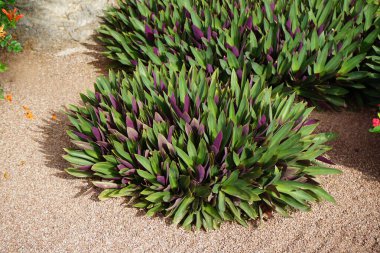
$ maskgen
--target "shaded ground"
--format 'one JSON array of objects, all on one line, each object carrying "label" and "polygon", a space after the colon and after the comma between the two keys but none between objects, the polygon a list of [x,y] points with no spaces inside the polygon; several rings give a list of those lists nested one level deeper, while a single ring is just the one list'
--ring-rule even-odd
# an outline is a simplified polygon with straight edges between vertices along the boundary
[{"label": "shaded ground", "polygon": [[[121,200],[97,201],[87,181],[74,179],[61,172],[68,165],[61,157],[64,147],[71,146],[64,130],[67,122],[61,112],[64,105],[78,102],[80,92],[90,89],[103,64],[94,65],[94,54],[81,50],[67,50],[52,54],[28,51],[9,59],[10,71],[0,76],[6,92],[13,94],[13,103],[0,101],[0,252],[188,252],[380,252],[380,178],[378,164],[380,160],[379,137],[368,133],[370,114],[365,112],[315,113],[315,117],[321,120],[321,129],[338,132],[341,138],[333,144],[335,149],[329,155],[345,173],[339,176],[329,176],[321,178],[322,184],[337,200],[337,205],[326,203],[315,204],[309,213],[296,212],[290,220],[277,216],[257,228],[253,226],[247,229],[235,224],[224,224],[220,230],[211,232],[186,232],[166,223],[160,218],[147,218],[134,209],[124,207]],[[25,118],[23,106],[28,106],[34,116],[33,120]],[[57,121],[50,119],[54,113],[57,117]]]}]

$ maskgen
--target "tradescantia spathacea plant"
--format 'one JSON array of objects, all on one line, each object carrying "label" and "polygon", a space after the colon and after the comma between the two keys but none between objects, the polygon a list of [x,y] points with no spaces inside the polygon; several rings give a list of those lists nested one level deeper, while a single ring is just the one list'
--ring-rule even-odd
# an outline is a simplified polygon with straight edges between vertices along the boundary
[{"label": "tradescantia spathacea plant", "polygon": [[179,224],[188,229],[195,228],[215,229],[224,221],[236,221],[246,227],[247,221],[262,217],[263,212],[276,211],[287,217],[290,209],[309,210],[309,203],[324,199],[334,203],[333,198],[317,184],[315,177],[322,174],[337,174],[341,171],[324,167],[320,161],[329,162],[323,155],[330,148],[324,144],[334,136],[327,133],[312,133],[318,124],[315,120],[307,119],[313,108],[306,108],[305,102],[295,103],[294,96],[286,97],[271,93],[271,88],[263,88],[262,79],[253,77],[240,80],[233,70],[229,83],[220,82],[218,68],[209,77],[205,71],[192,67],[188,72],[184,66],[179,73],[171,68],[150,65],[146,68],[141,62],[131,77],[125,78],[126,74],[110,72],[109,78],[100,77],[95,84],[95,92],[88,91],[87,95],[81,94],[83,106],[68,106],[68,116],[73,127],[68,133],[76,149],[66,149],[65,159],[73,165],[65,171],[76,177],[89,177],[96,187],[103,189],[99,196],[100,200],[116,197],[130,197],[135,207],[145,209],[149,217],[159,213],[171,218],[174,224]]},{"label": "tradescantia spathacea plant", "polygon": [[179,70],[183,64],[200,67],[211,75],[216,68],[220,69],[220,79],[227,82],[234,69],[240,75],[244,68],[251,74],[262,76],[270,86],[285,84],[298,94],[322,105],[326,103],[336,106],[344,106],[355,96],[355,100],[361,100],[363,95],[380,95],[380,91],[363,93],[366,88],[366,78],[372,75],[372,69],[358,72],[358,68],[372,46],[377,41],[380,30],[380,20],[376,13],[379,5],[375,2],[369,2],[362,0],[311,0],[305,1],[271,0],[214,0],[210,1],[194,0],[119,0],[119,7],[110,8],[106,13],[104,23],[100,29],[100,39],[106,47],[105,55],[120,63],[124,70],[131,72],[139,59],[145,63],[151,62],[157,65],[170,63],[171,67]]}]

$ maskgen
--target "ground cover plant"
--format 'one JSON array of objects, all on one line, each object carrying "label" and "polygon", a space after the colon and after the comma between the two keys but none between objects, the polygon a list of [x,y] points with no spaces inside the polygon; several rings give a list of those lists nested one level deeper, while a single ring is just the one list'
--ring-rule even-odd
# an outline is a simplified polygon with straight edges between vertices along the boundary
[{"label": "ground cover plant", "polygon": [[123,69],[132,72],[138,60],[159,65],[169,63],[172,68],[179,69],[183,65],[200,67],[211,75],[216,68],[221,68],[220,79],[227,82],[233,70],[237,71],[239,77],[243,71],[263,77],[270,86],[284,84],[299,95],[321,105],[345,106],[347,102],[354,101],[361,103],[380,98],[379,85],[379,77],[372,68],[367,68],[364,60],[372,60],[373,45],[379,43],[380,21],[377,11],[380,5],[374,1],[351,1],[331,0],[287,1],[283,0],[273,1],[262,0],[258,1],[233,1],[169,0],[149,1],[125,0],[119,2],[119,7],[110,9],[106,12],[105,23],[100,29],[100,38],[106,47],[105,55],[121,64]]},{"label": "ground cover plant", "polygon": [[[23,17],[14,6],[15,4],[15,0],[8,0],[4,1],[0,0],[0,55],[4,49],[10,52],[20,52],[22,49],[21,44],[14,39],[11,32],[16,26],[17,22]],[[0,61],[0,73],[6,71],[7,67],[5,64]],[[3,91],[0,86],[0,99],[4,98],[3,97]]]},{"label": "ground cover plant", "polygon": [[215,229],[224,221],[235,221],[246,226],[247,221],[263,217],[263,213],[275,211],[287,217],[291,209],[306,211],[310,209],[309,202],[324,200],[334,202],[333,198],[317,184],[316,177],[323,174],[337,174],[341,171],[325,167],[321,162],[331,162],[322,155],[331,148],[324,144],[333,138],[333,133],[312,133],[319,123],[307,118],[313,109],[307,108],[304,102],[294,102],[294,95],[288,97],[272,93],[271,88],[265,88],[261,78],[243,76],[239,79],[238,74],[232,70],[230,82],[221,82],[219,69],[214,69],[212,76],[208,76],[206,71],[193,67],[188,71],[184,65],[179,72],[170,67],[150,65],[140,63],[130,78],[124,73],[115,74],[112,70],[108,78],[100,77],[95,84],[95,92],[90,91],[81,95],[83,106],[68,106],[68,116],[73,128],[67,132],[76,148],[66,150],[65,159],[73,165],[65,171],[76,177],[88,177],[96,187],[103,189],[99,196],[101,200],[116,197],[130,197],[134,206],[146,210],[146,215],[151,216],[159,213],[171,218],[174,224],[179,224],[188,229],[195,228]]}]

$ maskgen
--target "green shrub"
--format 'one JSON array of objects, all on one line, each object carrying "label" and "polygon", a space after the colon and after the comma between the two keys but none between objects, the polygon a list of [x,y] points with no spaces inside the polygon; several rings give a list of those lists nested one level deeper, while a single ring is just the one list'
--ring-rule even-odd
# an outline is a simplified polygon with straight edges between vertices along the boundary
[{"label": "green shrub", "polygon": [[319,161],[329,161],[321,156],[331,148],[323,144],[334,136],[326,133],[313,134],[318,122],[307,118],[312,110],[303,103],[294,102],[295,96],[285,97],[272,93],[270,88],[264,88],[260,78],[238,80],[237,74],[232,70],[230,83],[220,82],[218,68],[208,78],[206,72],[193,67],[187,72],[184,65],[179,73],[170,67],[144,66],[140,63],[131,78],[125,78],[125,74],[110,72],[109,78],[102,77],[97,80],[94,92],[88,91],[87,95],[81,94],[83,106],[69,106],[68,115],[73,127],[68,133],[77,149],[67,149],[64,158],[73,165],[65,171],[76,177],[90,177],[95,186],[104,189],[99,196],[101,200],[114,197],[131,197],[135,207],[145,209],[149,216],[159,213],[171,218],[173,222],[189,229],[194,225],[198,228],[211,229],[217,228],[222,221],[235,221],[247,226],[247,221],[261,217],[263,212],[274,210],[286,216],[291,208],[308,211],[310,202],[323,199],[334,202],[333,198],[317,184],[315,177],[322,174],[337,174],[341,171],[323,167]]},{"label": "green shrub", "polygon": [[[17,9],[13,7],[15,4],[15,0],[8,0],[4,1],[0,0],[0,54],[2,49],[6,49],[9,52],[21,52],[22,48],[20,43],[13,39],[11,32],[11,30],[15,28],[17,22],[24,16],[21,14],[19,14]],[[0,61],[0,73],[6,71],[7,66]],[[3,91],[0,86],[0,99],[3,99]]]},{"label": "green shrub", "polygon": [[380,19],[375,13],[379,5],[361,0],[353,1],[330,0],[291,1],[281,0],[276,1],[262,0],[233,1],[165,0],[154,1],[146,0],[119,0],[119,8],[111,8],[106,13],[105,22],[100,29],[100,38],[106,47],[106,56],[122,64],[127,71],[132,71],[138,60],[159,65],[168,63],[177,70],[184,64],[202,68],[211,74],[217,68],[221,69],[220,80],[227,81],[233,69],[240,75],[244,71],[264,78],[272,87],[284,83],[298,94],[320,104],[327,102],[336,106],[345,106],[347,100],[351,100],[351,93],[360,100],[358,91],[362,91],[366,84],[359,81],[372,74],[367,72],[357,72],[357,67],[366,56],[368,51],[376,40],[380,30]]}]

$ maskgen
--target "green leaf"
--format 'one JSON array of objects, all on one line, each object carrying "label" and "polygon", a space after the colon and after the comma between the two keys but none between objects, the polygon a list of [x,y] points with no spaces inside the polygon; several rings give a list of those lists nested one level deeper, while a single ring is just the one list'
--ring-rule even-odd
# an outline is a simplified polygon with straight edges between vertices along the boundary
[{"label": "green leaf", "polygon": [[81,178],[92,177],[92,173],[88,171],[85,171],[73,168],[68,168],[64,170],[66,171],[66,172],[71,175],[75,177]]},{"label": "green leaf", "polygon": [[235,186],[231,185],[227,185],[222,187],[222,191],[229,195],[239,198],[243,200],[249,201],[250,200],[250,196],[242,190]]},{"label": "green leaf", "polygon": [[156,192],[152,194],[151,193],[148,197],[144,198],[149,201],[155,203],[160,202],[164,199],[162,198],[168,198],[166,197],[170,196],[170,192],[169,192],[163,191],[165,192]]},{"label": "green leaf", "polygon": [[85,159],[80,158],[69,155],[64,155],[63,157],[64,159],[72,164],[80,166],[84,166],[93,165],[94,163],[95,162],[89,161]]},{"label": "green leaf", "polygon": [[99,172],[103,174],[112,174],[116,172],[115,167],[115,165],[109,162],[100,162],[95,164],[94,164],[91,169],[93,171]]},{"label": "green leaf", "polygon": [[152,174],[153,174],[153,172],[150,161],[146,157],[136,154],[134,155],[137,160],[143,167],[144,168]]},{"label": "green leaf", "polygon": [[343,75],[346,74],[359,65],[360,62],[365,58],[366,54],[359,54],[361,55],[357,55],[348,60],[344,62],[342,66],[338,72],[339,75]]},{"label": "green leaf", "polygon": [[311,166],[306,168],[302,171],[305,173],[312,176],[323,175],[341,174],[343,172],[337,169],[323,167],[315,166]]},{"label": "green leaf", "polygon": [[151,182],[155,182],[156,181],[156,177],[148,172],[143,170],[137,169],[136,172],[142,177],[147,180]]},{"label": "green leaf", "polygon": [[179,224],[184,217],[188,211],[188,206],[193,202],[195,198],[187,196],[183,199],[174,216],[173,221],[174,224]]}]

